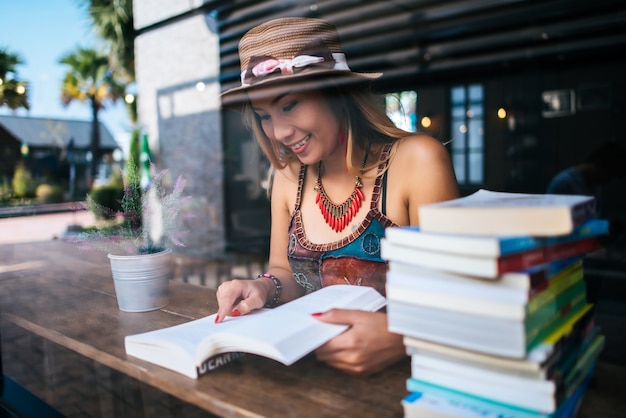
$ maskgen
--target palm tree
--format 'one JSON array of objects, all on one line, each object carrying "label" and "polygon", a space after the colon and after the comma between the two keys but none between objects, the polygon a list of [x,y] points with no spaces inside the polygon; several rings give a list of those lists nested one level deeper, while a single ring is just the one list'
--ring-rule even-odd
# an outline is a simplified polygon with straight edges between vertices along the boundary
[{"label": "palm tree", "polygon": [[17,66],[24,63],[23,59],[17,54],[11,52],[5,48],[0,48],[0,106],[8,106],[10,109],[15,110],[21,107],[29,110],[28,93],[28,83],[19,79],[16,70]]},{"label": "palm tree", "polygon": [[[134,43],[136,35],[133,19],[133,0],[80,0],[85,8],[97,33],[105,42],[110,52],[109,56],[112,67],[117,73],[125,77],[125,82],[129,84],[135,81],[135,66]],[[127,102],[131,122],[137,122],[136,101]]]},{"label": "palm tree", "polygon": [[61,58],[59,62],[68,66],[68,70],[64,77],[62,88],[61,101],[66,106],[75,100],[82,102],[89,102],[92,112],[91,148],[92,156],[90,171],[89,187],[93,181],[101,158],[99,120],[99,111],[105,108],[107,102],[114,103],[124,95],[125,85],[117,80],[116,74],[110,68],[108,56],[93,49],[79,47],[76,51],[69,53]]}]

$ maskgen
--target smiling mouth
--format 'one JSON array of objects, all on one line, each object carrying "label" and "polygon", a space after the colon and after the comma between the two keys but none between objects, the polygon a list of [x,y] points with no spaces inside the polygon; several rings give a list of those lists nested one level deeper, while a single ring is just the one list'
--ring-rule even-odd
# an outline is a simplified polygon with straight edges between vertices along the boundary
[{"label": "smiling mouth", "polygon": [[309,135],[302,140],[298,142],[289,148],[293,151],[295,151],[302,147],[309,141],[310,137]]}]

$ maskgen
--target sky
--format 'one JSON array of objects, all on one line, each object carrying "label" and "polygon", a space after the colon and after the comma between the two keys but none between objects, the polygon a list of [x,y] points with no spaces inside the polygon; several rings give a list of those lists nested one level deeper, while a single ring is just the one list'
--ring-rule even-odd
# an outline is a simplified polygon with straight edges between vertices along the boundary
[{"label": "sky", "polygon": [[[0,47],[6,48],[12,53],[18,54],[25,63],[16,67],[19,78],[30,83],[30,111],[20,110],[14,114],[21,116],[44,117],[91,121],[90,104],[74,101],[67,107],[61,104],[60,94],[63,77],[68,68],[59,63],[60,57],[80,47],[98,48],[98,41],[90,26],[90,21],[85,10],[80,7],[81,0],[2,0],[2,22],[0,26]],[[131,126],[124,103],[120,100],[117,104],[109,106],[99,112],[100,120],[123,147],[128,138]],[[0,114],[11,115],[15,113],[3,105],[0,109]]]}]

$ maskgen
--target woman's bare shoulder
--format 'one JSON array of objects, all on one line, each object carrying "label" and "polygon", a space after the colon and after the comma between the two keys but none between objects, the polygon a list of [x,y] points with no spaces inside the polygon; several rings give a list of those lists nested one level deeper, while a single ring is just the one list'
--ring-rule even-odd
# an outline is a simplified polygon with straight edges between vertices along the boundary
[{"label": "woman's bare shoulder", "polygon": [[300,166],[299,162],[293,162],[284,167],[279,169],[275,169],[272,182],[272,200],[276,202],[277,200],[283,202],[290,207],[291,202],[294,198],[297,189]]},{"label": "woman's bare shoulder", "polygon": [[285,167],[280,169],[276,169],[274,174],[275,180],[281,182],[281,184],[297,183],[301,166],[301,164],[297,161],[293,161],[285,166]]},{"label": "woman's bare shoulder", "polygon": [[[444,144],[440,141],[428,135],[418,134],[401,139],[397,142],[395,151],[389,164],[390,182],[393,178],[399,195],[409,202],[409,207],[417,207],[421,204],[451,199],[458,196],[458,188],[449,153]],[[412,219],[411,224],[417,224],[417,219]]]},{"label": "woman's bare shoulder", "polygon": [[431,136],[424,134],[415,134],[398,140],[394,145],[394,157],[399,163],[403,164],[427,163],[439,160],[442,158],[448,159],[449,155],[443,142]]}]

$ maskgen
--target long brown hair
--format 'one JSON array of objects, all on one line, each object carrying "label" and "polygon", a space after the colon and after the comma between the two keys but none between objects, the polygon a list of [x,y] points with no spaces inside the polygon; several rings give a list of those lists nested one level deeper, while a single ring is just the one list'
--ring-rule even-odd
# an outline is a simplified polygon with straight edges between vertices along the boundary
[{"label": "long brown hair", "polygon": [[[346,130],[347,134],[347,143],[346,162],[348,170],[356,175],[361,168],[358,161],[353,161],[355,148],[367,152],[370,163],[365,167],[364,172],[380,163],[379,158],[384,145],[415,133],[406,131],[397,127],[386,114],[383,100],[369,89],[365,88],[361,85],[352,85],[348,86],[334,85],[320,89],[324,95],[331,109]],[[257,141],[273,167],[281,169],[298,159],[296,155],[277,141],[273,141],[266,136],[260,122],[248,101],[243,107],[243,113],[244,121],[256,137]]]}]

